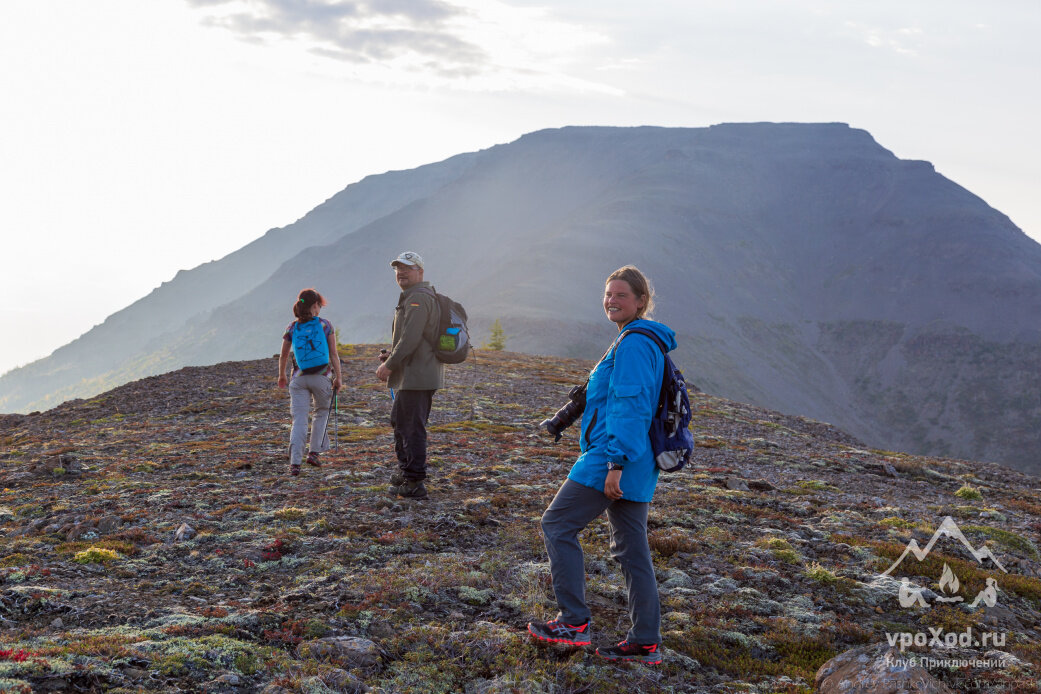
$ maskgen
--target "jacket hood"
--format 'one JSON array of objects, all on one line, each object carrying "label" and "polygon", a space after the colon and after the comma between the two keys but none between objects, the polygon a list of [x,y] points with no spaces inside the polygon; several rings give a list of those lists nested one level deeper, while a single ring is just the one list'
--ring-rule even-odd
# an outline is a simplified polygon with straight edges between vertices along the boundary
[{"label": "jacket hood", "polygon": [[647,319],[638,319],[631,322],[625,326],[624,330],[630,330],[634,328],[641,328],[652,332],[659,337],[666,346],[668,351],[674,350],[677,346],[674,330],[662,323]]}]

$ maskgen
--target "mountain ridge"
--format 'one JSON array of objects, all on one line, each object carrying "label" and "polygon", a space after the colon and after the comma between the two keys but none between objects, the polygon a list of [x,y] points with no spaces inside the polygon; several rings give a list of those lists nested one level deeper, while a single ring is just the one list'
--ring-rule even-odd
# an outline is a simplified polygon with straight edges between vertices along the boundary
[{"label": "mountain ridge", "polygon": [[[899,160],[866,132],[841,124],[724,124],[698,129],[572,127],[526,134],[516,141],[427,166],[424,185],[411,185],[410,172],[397,172],[398,203],[329,234],[325,245],[303,247],[214,304],[149,336],[151,341],[129,356],[78,348],[0,378],[0,408],[48,403],[130,378],[193,364],[256,357],[273,352],[289,314],[283,307],[302,286],[317,286],[331,301],[325,313],[350,343],[385,340],[396,295],[387,262],[405,247],[423,253],[434,286],[466,304],[478,344],[496,318],[504,325],[511,349],[592,359],[610,330],[598,312],[603,276],[629,262],[648,273],[659,293],[658,316],[681,336],[677,361],[696,384],[728,397],[837,423],[875,446],[1001,462],[1034,471],[1041,468],[1041,407],[1023,394],[1041,391],[1041,248],[1000,213],[923,162]],[[47,378],[63,385],[40,400],[23,397]],[[339,209],[329,201],[313,223],[336,224]],[[84,367],[93,384],[68,383]],[[281,233],[288,239],[298,231],[292,224]]]}]

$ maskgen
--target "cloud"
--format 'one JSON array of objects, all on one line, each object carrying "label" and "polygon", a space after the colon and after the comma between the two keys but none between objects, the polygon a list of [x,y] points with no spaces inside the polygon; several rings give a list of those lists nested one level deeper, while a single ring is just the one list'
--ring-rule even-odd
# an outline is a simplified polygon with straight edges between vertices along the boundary
[{"label": "cloud", "polygon": [[915,57],[919,56],[921,49],[921,43],[924,37],[924,32],[916,27],[883,28],[850,21],[846,21],[846,28],[858,36],[862,42],[873,48],[880,49],[886,49],[903,56]]},{"label": "cloud", "polygon": [[185,0],[188,6],[203,14],[203,24],[228,30],[247,42],[264,45],[293,43],[310,54],[348,67],[351,78],[375,82],[429,86],[432,81],[462,89],[478,91],[512,90],[620,93],[607,85],[579,77],[574,72],[585,48],[608,43],[608,38],[579,25],[555,18],[545,9],[514,6],[500,0]]},{"label": "cloud", "polygon": [[284,40],[305,44],[316,55],[360,65],[400,60],[418,69],[447,75],[476,74],[487,64],[488,56],[480,47],[458,37],[451,22],[465,14],[466,10],[438,0],[187,0],[188,5],[205,13],[205,24],[226,29],[251,42],[262,43]]}]

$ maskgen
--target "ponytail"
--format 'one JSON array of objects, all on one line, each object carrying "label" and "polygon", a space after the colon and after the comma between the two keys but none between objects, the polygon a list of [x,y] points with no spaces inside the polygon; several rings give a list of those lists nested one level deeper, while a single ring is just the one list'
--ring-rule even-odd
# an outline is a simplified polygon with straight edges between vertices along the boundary
[{"label": "ponytail", "polygon": [[293,304],[293,312],[299,322],[305,322],[309,320],[313,317],[312,310],[315,304],[324,307],[326,303],[325,299],[314,288],[309,288],[301,291],[296,302]]}]

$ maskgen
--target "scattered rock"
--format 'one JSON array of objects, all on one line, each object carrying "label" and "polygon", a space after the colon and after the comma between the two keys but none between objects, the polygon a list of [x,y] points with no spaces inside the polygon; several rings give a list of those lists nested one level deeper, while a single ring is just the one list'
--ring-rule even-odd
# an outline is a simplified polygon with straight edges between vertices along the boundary
[{"label": "scattered rock", "polygon": [[297,656],[303,658],[315,658],[345,664],[351,667],[364,667],[376,665],[380,662],[380,648],[373,642],[359,637],[337,636],[302,642],[297,648]]},{"label": "scattered rock", "polygon": [[175,540],[179,542],[190,540],[196,536],[196,530],[186,523],[182,523],[175,532]]},{"label": "scattered rock", "polygon": [[780,444],[774,442],[764,438],[753,438],[746,441],[746,443],[749,448],[756,449],[781,448]]},{"label": "scattered rock", "polygon": [[102,534],[106,534],[114,531],[122,525],[122,519],[118,516],[110,515],[104,517],[97,522],[97,531]]},{"label": "scattered rock", "polygon": [[694,580],[686,573],[677,569],[667,569],[665,573],[664,581],[660,584],[660,588],[666,591],[677,588],[694,588]]},{"label": "scattered rock", "polygon": [[749,486],[744,480],[736,477],[728,477],[726,480],[726,487],[731,490],[740,491],[750,491]]},{"label": "scattered rock", "polygon": [[370,691],[359,678],[352,674],[340,668],[330,668],[321,673],[320,677],[323,683],[335,692],[346,694],[360,694]]},{"label": "scattered rock", "polygon": [[847,651],[826,662],[816,673],[815,687],[818,694],[905,694],[910,691],[919,694],[956,694],[923,668],[909,663],[909,655],[901,654],[899,650],[884,643],[864,646]]}]

